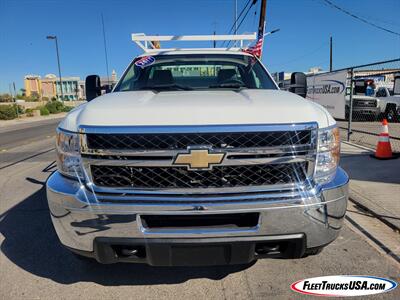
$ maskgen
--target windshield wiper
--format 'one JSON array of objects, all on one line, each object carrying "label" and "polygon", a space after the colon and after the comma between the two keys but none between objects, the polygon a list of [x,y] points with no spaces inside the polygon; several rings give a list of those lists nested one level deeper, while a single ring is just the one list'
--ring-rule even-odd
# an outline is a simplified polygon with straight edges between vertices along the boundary
[{"label": "windshield wiper", "polygon": [[221,83],[223,84],[212,85],[208,87],[211,88],[227,88],[242,89],[246,89],[247,87],[245,85],[237,83]]},{"label": "windshield wiper", "polygon": [[155,90],[170,89],[187,90],[185,91],[192,90],[194,89],[190,87],[178,84],[164,84],[162,85],[157,85],[145,86],[138,88],[141,90]]}]

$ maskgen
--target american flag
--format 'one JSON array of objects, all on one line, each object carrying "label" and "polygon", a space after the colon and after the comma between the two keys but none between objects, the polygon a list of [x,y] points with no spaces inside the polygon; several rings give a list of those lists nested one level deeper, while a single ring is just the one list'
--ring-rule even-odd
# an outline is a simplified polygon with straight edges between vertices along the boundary
[{"label": "american flag", "polygon": [[251,54],[259,58],[261,58],[263,46],[264,34],[264,32],[265,22],[263,27],[262,25],[262,28],[259,28],[256,45],[243,49],[244,52]]}]

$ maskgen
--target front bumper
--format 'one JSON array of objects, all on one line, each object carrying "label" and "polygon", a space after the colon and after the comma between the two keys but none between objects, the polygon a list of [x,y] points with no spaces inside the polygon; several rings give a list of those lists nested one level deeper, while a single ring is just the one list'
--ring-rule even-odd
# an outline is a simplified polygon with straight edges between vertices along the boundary
[{"label": "front bumper", "polygon": [[[121,195],[119,197],[93,194],[90,189],[56,172],[47,180],[47,195],[52,221],[62,244],[73,250],[96,257],[100,262],[112,262],[107,255],[100,255],[113,244],[124,245],[134,244],[145,247],[156,245],[151,249],[164,249],[163,254],[171,257],[171,252],[158,245],[182,245],[203,243],[207,245],[228,244],[231,254],[237,252],[232,250],[247,245],[245,253],[250,253],[258,242],[284,241],[289,243],[300,241],[304,250],[323,246],[333,241],[338,235],[346,212],[348,195],[348,175],[339,167],[335,178],[328,184],[309,190],[296,191],[289,194],[257,193],[222,198],[218,197],[207,197],[190,200],[160,201],[148,200],[142,195]],[[205,228],[146,228],[142,221],[142,215],[196,215],[249,213],[254,212],[259,214],[258,224],[250,228],[209,227]],[[164,264],[150,258],[159,250],[155,250],[143,261],[157,265]],[[256,256],[250,256],[246,260],[253,260]],[[170,259],[165,265],[173,264]],[[220,249],[215,249],[218,256]]]},{"label": "front bumper", "polygon": [[353,115],[357,114],[362,115],[367,115],[380,116],[378,115],[382,112],[381,111],[379,107],[353,107]]}]

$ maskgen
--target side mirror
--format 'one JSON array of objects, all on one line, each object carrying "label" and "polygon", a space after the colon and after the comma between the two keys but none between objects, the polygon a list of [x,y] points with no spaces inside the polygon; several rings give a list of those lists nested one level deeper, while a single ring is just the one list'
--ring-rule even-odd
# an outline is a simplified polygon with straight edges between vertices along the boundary
[{"label": "side mirror", "polygon": [[86,100],[89,101],[101,95],[101,88],[100,77],[97,75],[90,75],[86,77],[85,85],[86,95]]},{"label": "side mirror", "polygon": [[394,95],[400,95],[400,74],[398,75],[396,75],[394,81],[394,85],[393,89]]},{"label": "side mirror", "polygon": [[289,89],[289,91],[298,95],[305,98],[307,93],[307,78],[305,74],[301,72],[293,72],[291,76],[291,83]]}]

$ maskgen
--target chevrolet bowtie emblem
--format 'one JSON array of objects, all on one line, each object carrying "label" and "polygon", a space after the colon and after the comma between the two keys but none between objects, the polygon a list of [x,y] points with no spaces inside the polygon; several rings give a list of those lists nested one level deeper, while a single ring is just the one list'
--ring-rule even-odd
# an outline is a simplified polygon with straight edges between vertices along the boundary
[{"label": "chevrolet bowtie emblem", "polygon": [[199,149],[197,150],[193,149],[189,149],[189,153],[181,153],[177,155],[174,164],[177,165],[186,165],[189,170],[206,169],[211,169],[212,165],[221,163],[226,153],[210,153],[208,149]]}]

